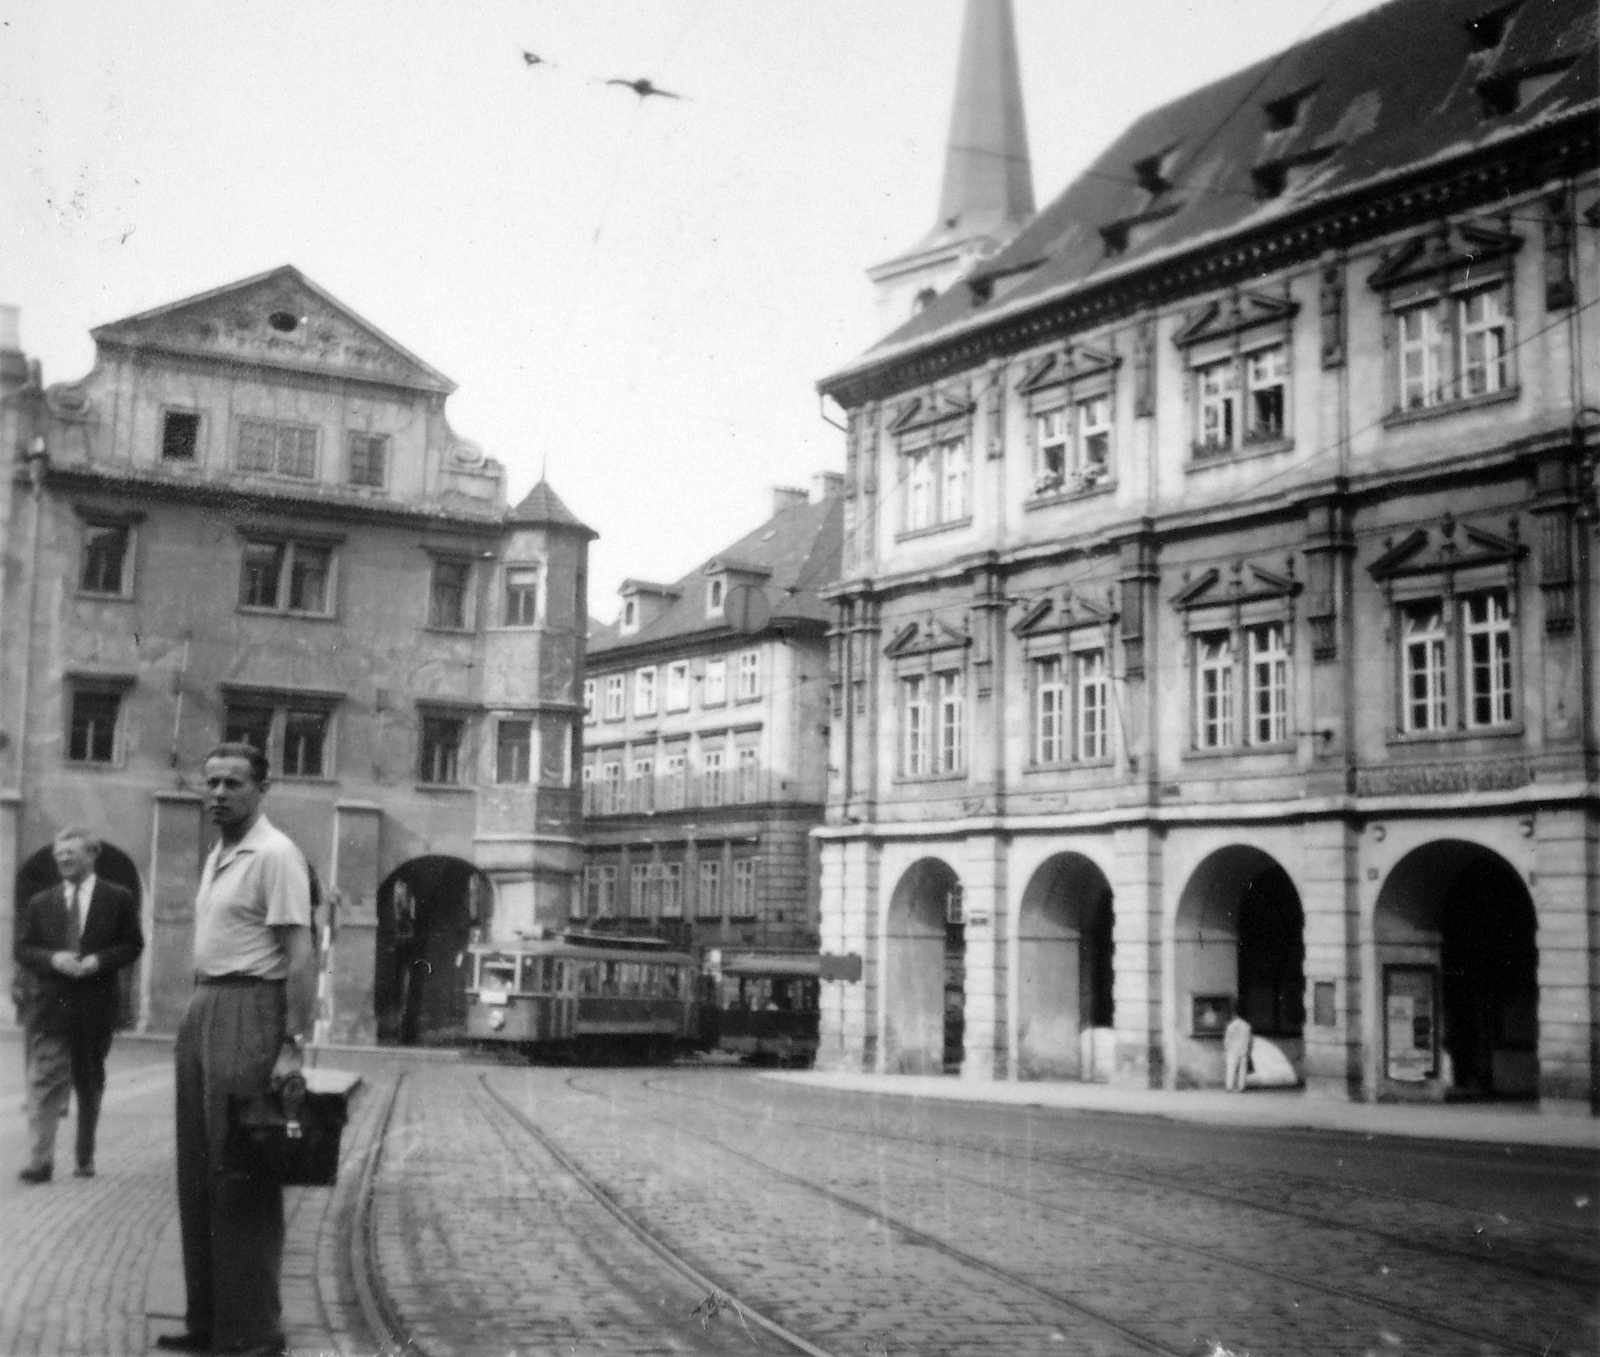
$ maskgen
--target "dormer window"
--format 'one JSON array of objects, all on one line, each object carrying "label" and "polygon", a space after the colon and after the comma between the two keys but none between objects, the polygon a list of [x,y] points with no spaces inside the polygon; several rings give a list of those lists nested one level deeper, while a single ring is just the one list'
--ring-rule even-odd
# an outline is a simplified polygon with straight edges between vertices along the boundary
[{"label": "dormer window", "polygon": [[724,613],[726,590],[726,582],[722,577],[710,579],[707,586],[706,603],[706,616],[711,617],[721,617]]},{"label": "dormer window", "polygon": [[631,598],[624,601],[621,623],[621,631],[625,634],[632,634],[638,630],[638,605],[637,600]]},{"label": "dormer window", "polygon": [[1467,21],[1464,26],[1474,52],[1490,51],[1498,47],[1503,39],[1509,21],[1517,6],[1513,4],[1489,10]]},{"label": "dormer window", "polygon": [[1314,87],[1308,87],[1279,97],[1262,105],[1268,130],[1272,132],[1288,131],[1298,124],[1308,104]]},{"label": "dormer window", "polygon": [[1140,187],[1153,196],[1157,196],[1173,187],[1170,174],[1177,155],[1177,148],[1174,144],[1162,151],[1134,162],[1132,166],[1133,174]]}]

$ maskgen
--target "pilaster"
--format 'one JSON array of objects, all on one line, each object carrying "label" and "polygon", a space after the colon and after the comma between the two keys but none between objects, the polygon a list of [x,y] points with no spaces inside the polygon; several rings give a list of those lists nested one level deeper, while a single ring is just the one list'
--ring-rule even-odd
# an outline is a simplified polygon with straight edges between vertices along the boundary
[{"label": "pilaster", "polygon": [[371,1043],[377,1039],[374,994],[377,922],[377,894],[381,879],[381,846],[382,812],[372,803],[346,801],[335,805],[334,858],[332,876],[336,932],[333,949],[330,1011],[325,1016],[327,1038],[337,1042]]},{"label": "pilaster", "polygon": [[194,902],[206,850],[202,799],[195,793],[165,790],[153,795],[150,864],[150,899],[146,919],[148,931],[145,961],[148,988],[142,1026],[157,1032],[175,1032],[186,1008],[193,985]]},{"label": "pilaster", "polygon": [[1165,1058],[1163,977],[1170,974],[1170,962],[1164,965],[1164,930],[1162,924],[1163,839],[1159,831],[1150,825],[1135,825],[1114,830],[1115,869],[1113,938],[1116,958],[1114,985],[1115,1068],[1111,1082],[1124,1087],[1162,1087],[1173,1064]]},{"label": "pilaster", "polygon": [[965,950],[964,1043],[961,1078],[986,1081],[1006,1077],[1009,1065],[1007,1010],[1008,958],[1007,842],[997,836],[985,836],[969,840],[962,882]]},{"label": "pilaster", "polygon": [[1358,870],[1359,833],[1347,821],[1327,820],[1308,823],[1303,830],[1301,867],[1298,878],[1304,921],[1305,1028],[1303,1071],[1308,1094],[1359,1099],[1362,1085],[1360,1028],[1363,993],[1360,981]]}]

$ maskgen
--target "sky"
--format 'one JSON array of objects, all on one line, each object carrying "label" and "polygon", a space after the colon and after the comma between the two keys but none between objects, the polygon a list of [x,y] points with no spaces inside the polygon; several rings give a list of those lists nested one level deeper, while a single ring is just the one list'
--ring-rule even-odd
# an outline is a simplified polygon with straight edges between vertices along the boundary
[{"label": "sky", "polygon": [[[505,465],[513,503],[545,472],[564,503],[601,534],[591,551],[590,611],[610,620],[622,578],[673,580],[768,516],[772,485],[809,485],[816,471],[843,469],[843,437],[826,419],[814,385],[879,338],[866,268],[902,252],[934,224],[961,25],[962,0],[246,0],[0,0],[0,301],[20,306],[23,349],[42,360],[46,383],[81,378],[94,361],[89,328],[289,263],[459,385],[446,408],[453,428]],[[1036,197],[1042,206],[1141,112],[1372,7],[1366,0],[1014,0]],[[684,97],[643,99],[605,80],[642,78]]]}]

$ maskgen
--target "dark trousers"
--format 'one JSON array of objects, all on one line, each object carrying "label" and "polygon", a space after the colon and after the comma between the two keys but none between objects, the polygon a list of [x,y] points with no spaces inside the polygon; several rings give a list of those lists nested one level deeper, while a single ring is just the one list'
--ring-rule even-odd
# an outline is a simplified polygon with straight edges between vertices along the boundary
[{"label": "dark trousers", "polygon": [[190,1332],[211,1335],[216,1348],[268,1345],[281,1340],[280,1273],[285,1229],[282,1186],[275,1179],[234,1177],[224,1171],[223,1156],[229,1095],[257,1096],[267,1091],[285,1028],[285,987],[280,981],[198,986],[179,1029],[175,1050],[178,1194],[187,1301],[186,1326]]},{"label": "dark trousers", "polygon": [[57,1125],[67,1110],[69,1086],[77,1101],[76,1159],[79,1166],[90,1166],[94,1163],[97,1126],[106,1082],[105,1063],[113,1039],[110,1027],[99,1023],[71,1022],[64,1032],[45,1032],[29,1027],[25,1039],[31,1165],[45,1168],[53,1163]]}]

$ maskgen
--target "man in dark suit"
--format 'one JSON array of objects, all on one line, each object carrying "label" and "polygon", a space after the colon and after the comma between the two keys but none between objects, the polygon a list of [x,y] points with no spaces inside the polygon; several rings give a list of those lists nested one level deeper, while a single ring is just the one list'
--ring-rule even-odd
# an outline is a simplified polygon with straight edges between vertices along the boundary
[{"label": "man in dark suit", "polygon": [[36,1185],[52,1177],[56,1130],[72,1089],[77,1097],[76,1173],[81,1177],[94,1176],[95,1134],[105,1082],[105,1064],[118,1014],[120,995],[117,973],[141,955],[143,940],[136,900],[128,890],[96,877],[94,868],[101,844],[89,830],[73,826],[55,835],[52,851],[63,881],[28,900],[18,921],[14,960],[35,980],[25,1019],[31,1159],[18,1177]]}]

